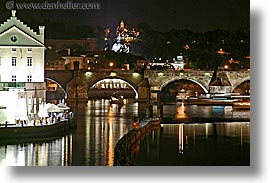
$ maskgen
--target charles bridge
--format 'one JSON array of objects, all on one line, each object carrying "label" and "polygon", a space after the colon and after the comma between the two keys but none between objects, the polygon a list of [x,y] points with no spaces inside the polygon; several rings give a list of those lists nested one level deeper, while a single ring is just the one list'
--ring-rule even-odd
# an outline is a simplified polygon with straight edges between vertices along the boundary
[{"label": "charles bridge", "polygon": [[[128,83],[137,94],[139,100],[145,100],[149,97],[148,93],[158,93],[162,91],[167,85],[173,82],[180,80],[188,80],[193,82],[200,86],[205,93],[228,93],[232,92],[240,85],[245,82],[250,81],[250,70],[234,71],[217,71],[195,70],[146,70],[143,72],[138,72],[134,70],[119,70],[101,69],[99,70],[91,70],[61,71],[49,70],[45,71],[45,78],[52,81],[56,82],[59,86],[63,88],[67,95],[68,99],[86,99],[89,88],[99,81],[109,78],[118,78],[123,80]],[[212,84],[219,79],[220,79],[220,86]],[[216,87],[213,91],[212,85]],[[151,97],[155,95],[151,95],[150,99]]]}]

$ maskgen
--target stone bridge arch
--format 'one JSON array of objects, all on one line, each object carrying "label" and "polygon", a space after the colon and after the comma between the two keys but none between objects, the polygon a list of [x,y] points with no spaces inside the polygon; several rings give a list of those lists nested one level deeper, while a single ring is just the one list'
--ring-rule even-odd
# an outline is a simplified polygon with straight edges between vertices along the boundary
[{"label": "stone bridge arch", "polygon": [[231,92],[232,92],[240,85],[245,82],[250,81],[251,77],[250,79],[250,71],[241,71],[243,72],[237,71],[227,71],[226,73],[229,80],[231,84]]},{"label": "stone bridge arch", "polygon": [[119,76],[115,76],[107,75],[109,76],[104,76],[100,78],[98,78],[90,82],[89,82],[87,86],[88,86],[87,89],[88,90],[92,87],[97,83],[105,79],[119,79],[127,83],[132,89],[135,93],[135,97],[137,100],[138,96],[138,86],[125,78]]},{"label": "stone bridge arch", "polygon": [[45,77],[45,81],[47,81],[47,80],[52,82],[58,85],[58,87],[62,88],[61,89],[65,94],[65,98],[67,98],[68,94],[66,90],[66,85],[64,86],[60,83],[54,79],[53,78]]},{"label": "stone bridge arch", "polygon": [[239,82],[234,85],[234,87],[232,87],[232,92],[234,92],[234,90],[244,83],[246,82],[250,82],[250,77],[246,77],[248,78],[244,78],[244,79],[239,81]]},{"label": "stone bridge arch", "polygon": [[90,88],[91,87],[98,82],[105,79],[119,79],[127,83],[131,87],[135,94],[136,99],[138,96],[139,98],[138,90],[138,86],[144,79],[144,77],[142,73],[137,72],[134,70],[97,70],[92,71],[88,71],[81,73],[83,80],[87,85],[87,93]]},{"label": "stone bridge arch", "polygon": [[53,79],[53,80],[58,82],[62,87],[63,88],[65,89],[66,88],[66,84],[73,79],[74,73],[73,75],[73,71],[69,70],[46,70],[45,73],[45,78]]},{"label": "stone bridge arch", "polygon": [[209,89],[208,85],[205,85],[207,84],[202,82],[189,78],[184,78],[176,77],[178,78],[173,78],[167,81],[160,86],[160,91],[162,91],[165,87],[171,83],[181,80],[185,80],[190,81],[200,86],[205,93],[208,93],[208,89]]},{"label": "stone bridge arch", "polygon": [[195,83],[201,87],[205,93],[208,93],[209,89],[209,84],[211,79],[213,75],[213,71],[204,71],[184,70],[185,71],[179,70],[174,70],[172,71],[168,70],[162,71],[164,70],[152,70],[150,71],[146,71],[145,73],[145,77],[148,78],[151,89],[155,90],[160,91],[166,86],[170,83],[179,80],[187,80],[191,81]]}]

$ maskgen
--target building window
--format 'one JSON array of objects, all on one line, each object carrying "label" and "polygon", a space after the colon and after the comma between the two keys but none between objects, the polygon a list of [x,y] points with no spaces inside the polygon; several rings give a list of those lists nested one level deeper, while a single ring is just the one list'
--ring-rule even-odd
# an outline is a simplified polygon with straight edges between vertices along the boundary
[{"label": "building window", "polygon": [[32,48],[28,48],[27,51],[28,52],[32,52]]},{"label": "building window", "polygon": [[12,82],[16,82],[16,75],[12,75]]},{"label": "building window", "polygon": [[12,57],[12,66],[16,66],[16,62],[17,58],[16,57]]},{"label": "building window", "polygon": [[27,60],[27,66],[32,66],[32,57],[28,57]]},{"label": "building window", "polygon": [[12,48],[12,52],[16,52],[17,51],[16,48]]},{"label": "building window", "polygon": [[32,77],[33,76],[29,75],[27,77],[27,82],[32,82]]}]

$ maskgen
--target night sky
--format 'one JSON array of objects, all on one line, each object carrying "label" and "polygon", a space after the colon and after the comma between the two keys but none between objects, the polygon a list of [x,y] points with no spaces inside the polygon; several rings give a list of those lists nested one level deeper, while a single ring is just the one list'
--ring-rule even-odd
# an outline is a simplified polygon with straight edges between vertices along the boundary
[{"label": "night sky", "polygon": [[[240,28],[249,27],[250,17],[250,7],[249,0],[94,0],[91,2],[96,2],[101,4],[101,10],[52,10],[48,11],[44,10],[17,10],[17,16],[22,20],[28,22],[34,20],[42,22],[46,20],[49,20],[53,22],[69,22],[73,23],[86,24],[92,27],[98,27],[105,28],[110,27],[113,31],[122,19],[129,28],[135,27],[140,23],[148,23],[153,29],[161,31],[168,31],[171,29],[187,29],[201,32],[218,29],[224,29],[235,30]],[[1,23],[11,16],[11,12],[5,8],[6,1],[1,1],[0,6],[0,19]],[[18,0],[14,2],[43,2],[45,1],[24,0]],[[88,2],[88,0],[73,0],[73,2]]]}]

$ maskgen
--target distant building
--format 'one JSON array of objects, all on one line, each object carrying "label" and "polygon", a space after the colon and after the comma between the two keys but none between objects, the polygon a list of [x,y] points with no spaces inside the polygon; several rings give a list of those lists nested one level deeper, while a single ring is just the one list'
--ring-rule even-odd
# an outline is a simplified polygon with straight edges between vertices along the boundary
[{"label": "distant building", "polygon": [[46,93],[44,79],[44,26],[39,26],[39,33],[35,32],[22,22],[16,17],[16,11],[12,9],[12,16],[4,23],[0,27],[0,122],[9,121],[9,123],[15,123],[16,120],[29,120],[33,119],[37,116],[39,109],[39,104],[43,101],[45,101]]},{"label": "distant building", "polygon": [[60,56],[55,50],[48,49],[46,50],[45,61],[45,70],[65,70],[65,59]]},{"label": "distant building", "polygon": [[83,56],[79,56],[67,55],[69,56],[64,56],[61,58],[65,59],[65,69],[68,70],[74,70],[74,62],[77,61],[79,62],[79,69],[81,69],[81,70],[85,68],[83,66],[84,58]]},{"label": "distant building", "polygon": [[86,68],[85,61],[85,55],[87,52],[96,50],[98,47],[98,39],[96,38],[86,38],[88,39],[74,40],[45,40],[45,45],[47,49],[46,54],[46,58],[45,69],[48,70],[73,70],[74,67],[73,64],[74,61],[79,61],[79,69],[83,69]]}]

